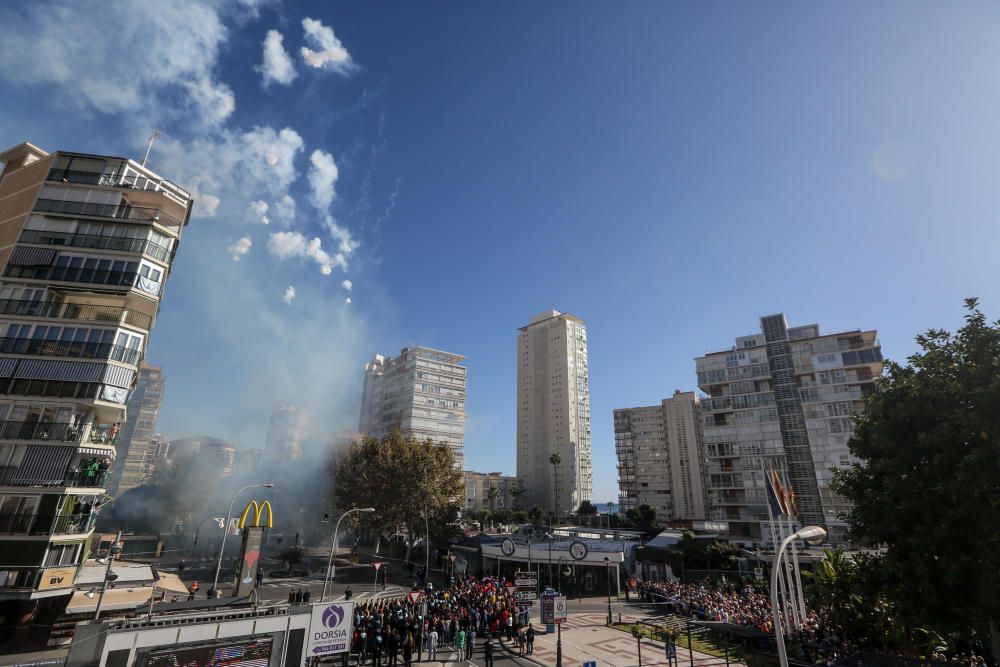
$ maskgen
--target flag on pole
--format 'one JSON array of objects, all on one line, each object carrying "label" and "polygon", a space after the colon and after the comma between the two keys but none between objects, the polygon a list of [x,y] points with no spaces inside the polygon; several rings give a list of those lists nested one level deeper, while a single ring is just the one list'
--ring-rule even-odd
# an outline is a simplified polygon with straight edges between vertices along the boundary
[{"label": "flag on pole", "polygon": [[781,516],[788,514],[788,509],[785,501],[783,488],[778,480],[776,471],[772,465],[769,475],[765,470],[765,491],[767,495],[768,504],[773,514]]}]

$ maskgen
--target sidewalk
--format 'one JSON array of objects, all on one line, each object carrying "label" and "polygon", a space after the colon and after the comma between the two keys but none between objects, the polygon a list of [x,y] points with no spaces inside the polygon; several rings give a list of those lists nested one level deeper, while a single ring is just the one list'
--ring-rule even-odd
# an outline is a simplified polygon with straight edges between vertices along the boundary
[{"label": "sidewalk", "polygon": [[[639,664],[637,642],[630,634],[605,626],[606,613],[588,612],[570,613],[562,628],[562,647],[563,665],[579,666],[588,661],[596,661],[599,667],[634,667]],[[533,655],[522,655],[512,652],[514,656],[548,667],[556,664],[556,650],[557,634],[545,634],[543,625],[536,624],[537,633]],[[678,648],[676,666],[681,667],[713,667],[726,665],[726,660],[694,651],[691,660],[687,649]],[[663,642],[642,639],[642,666],[668,666]],[[733,665],[741,664],[731,658],[728,664]],[[639,620],[639,616],[627,620]],[[509,644],[504,644],[509,649],[513,647]]]}]

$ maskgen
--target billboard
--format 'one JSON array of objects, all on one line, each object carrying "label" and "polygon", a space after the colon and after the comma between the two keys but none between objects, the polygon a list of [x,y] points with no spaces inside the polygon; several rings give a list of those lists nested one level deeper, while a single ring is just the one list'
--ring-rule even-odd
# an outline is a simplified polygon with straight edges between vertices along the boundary
[{"label": "billboard", "polygon": [[353,626],[354,602],[338,602],[336,603],[317,603],[312,605],[311,621],[307,649],[307,656],[332,655],[349,651]]},{"label": "billboard", "polygon": [[37,590],[46,590],[71,587],[73,583],[78,569],[74,566],[66,567],[49,568],[42,570],[41,576],[38,583]]},{"label": "billboard", "polygon": [[147,656],[145,667],[268,667],[272,650],[272,637],[239,641],[232,641],[221,644],[202,645],[183,648],[174,648],[152,652]]}]

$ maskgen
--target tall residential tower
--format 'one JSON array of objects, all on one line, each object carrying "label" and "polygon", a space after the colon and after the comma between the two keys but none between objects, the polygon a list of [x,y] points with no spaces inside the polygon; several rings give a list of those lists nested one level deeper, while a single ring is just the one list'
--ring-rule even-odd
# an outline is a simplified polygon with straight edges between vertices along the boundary
[{"label": "tall residential tower", "polygon": [[615,447],[618,460],[620,511],[625,512],[645,503],[656,511],[660,526],[675,520],[702,520],[707,519],[702,465],[701,424],[698,399],[694,392],[678,392],[654,406],[614,410]]},{"label": "tall residential tower", "polygon": [[374,356],[365,367],[365,380],[359,428],[359,433],[379,438],[398,428],[404,437],[412,437],[419,441],[430,439],[435,442],[444,442],[453,449],[457,466],[464,467],[464,434],[466,419],[467,368],[461,365],[464,356],[420,346],[403,349],[397,357]]},{"label": "tall residential tower", "polygon": [[560,514],[572,512],[584,501],[591,501],[593,485],[592,472],[587,331],[583,320],[568,314],[553,310],[536,315],[528,325],[520,328],[518,338],[517,401],[517,476],[525,485],[524,507],[537,505],[545,510]]},{"label": "tall residential tower", "polygon": [[801,523],[825,526],[831,542],[843,542],[846,526],[838,516],[850,506],[830,488],[832,470],[855,462],[846,445],[853,431],[852,416],[863,412],[865,396],[875,390],[875,382],[882,372],[882,356],[875,330],[855,330],[823,335],[815,324],[789,328],[783,314],[761,317],[761,333],[738,337],[733,348],[696,358],[699,387],[710,396],[701,401],[707,471],[706,478],[711,519],[729,522],[731,536],[752,541],[769,541],[764,525],[768,517],[761,469],[772,466],[785,473],[794,490]]},{"label": "tall residential tower", "polygon": [[0,616],[45,618],[58,604],[52,601],[69,594],[92,535],[96,510],[105,500],[107,471],[118,456],[119,436],[180,237],[190,215],[192,200],[188,193],[130,159],[68,152],[48,153],[26,142],[0,153],[4,168],[0,180],[0,394],[0,550]]}]

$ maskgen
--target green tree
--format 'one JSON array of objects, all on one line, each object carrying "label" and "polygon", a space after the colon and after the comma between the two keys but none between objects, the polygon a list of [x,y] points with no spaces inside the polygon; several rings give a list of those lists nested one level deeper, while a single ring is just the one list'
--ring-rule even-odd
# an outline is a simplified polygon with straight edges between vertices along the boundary
[{"label": "green tree", "polygon": [[293,547],[284,548],[279,554],[279,558],[285,565],[286,570],[290,575],[295,565],[304,561],[304,551],[299,547]]},{"label": "green tree", "polygon": [[500,495],[500,488],[491,485],[487,492],[487,497],[489,504],[489,510],[492,515],[495,511],[496,501]]},{"label": "green tree", "polygon": [[513,510],[520,510],[520,500],[525,492],[524,488],[519,485],[515,485],[510,489],[509,493],[512,499],[513,503]]},{"label": "green tree", "polygon": [[889,596],[900,613],[900,622],[909,632],[922,625],[969,638],[977,630],[989,637],[994,660],[1000,662],[1000,421],[1000,322],[988,323],[975,299],[968,299],[965,323],[955,334],[935,329],[917,337],[920,350],[905,365],[889,362],[878,392],[869,397],[866,414],[858,420],[849,447],[860,462],[836,473],[835,489],[854,504],[847,518],[852,538],[864,543],[886,547],[878,563]]},{"label": "green tree", "polygon": [[528,520],[534,525],[537,526],[541,525],[544,514],[544,512],[539,506],[535,505],[528,510],[527,515]]},{"label": "green tree", "polygon": [[589,501],[582,501],[580,505],[577,510],[577,514],[584,516],[595,516],[598,512],[596,507]]},{"label": "green tree", "polygon": [[658,522],[655,510],[645,503],[634,509],[631,509],[626,512],[626,518],[635,526],[640,529],[649,531],[657,527]]},{"label": "green tree", "polygon": [[383,536],[399,532],[406,536],[408,560],[416,537],[424,532],[424,518],[425,512],[431,523],[444,523],[454,514],[454,501],[465,493],[462,472],[456,468],[453,450],[445,444],[403,438],[397,429],[382,439],[368,438],[350,447],[336,464],[337,475],[334,494],[337,505],[344,510],[354,507],[375,507],[376,513],[364,516]]}]

